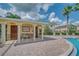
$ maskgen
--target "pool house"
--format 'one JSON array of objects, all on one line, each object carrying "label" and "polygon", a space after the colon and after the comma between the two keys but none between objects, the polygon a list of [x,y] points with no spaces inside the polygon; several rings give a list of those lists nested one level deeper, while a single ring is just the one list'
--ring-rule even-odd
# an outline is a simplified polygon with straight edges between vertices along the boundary
[{"label": "pool house", "polygon": [[25,20],[19,19],[3,18],[0,18],[0,41],[1,43],[5,43],[6,41],[13,40],[17,40],[19,42],[23,39],[30,39],[37,40],[37,38],[41,38],[39,39],[43,40],[43,36],[45,23],[42,22],[30,21],[26,19]]}]

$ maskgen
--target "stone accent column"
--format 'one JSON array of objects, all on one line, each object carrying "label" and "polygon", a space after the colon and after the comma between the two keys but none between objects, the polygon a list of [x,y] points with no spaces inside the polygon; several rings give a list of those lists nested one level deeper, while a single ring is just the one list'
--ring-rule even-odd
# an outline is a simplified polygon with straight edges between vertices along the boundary
[{"label": "stone accent column", "polygon": [[44,34],[43,36],[44,32],[44,27],[42,25],[42,41],[44,38]]},{"label": "stone accent column", "polygon": [[1,42],[4,44],[6,40],[6,27],[4,23],[2,23],[1,26]]},{"label": "stone accent column", "polygon": [[35,31],[36,33],[35,27],[37,26],[33,25],[33,40],[35,41],[36,36],[35,38],[36,34]]},{"label": "stone accent column", "polygon": [[18,38],[17,39],[18,43],[21,43],[21,25],[18,25]]}]

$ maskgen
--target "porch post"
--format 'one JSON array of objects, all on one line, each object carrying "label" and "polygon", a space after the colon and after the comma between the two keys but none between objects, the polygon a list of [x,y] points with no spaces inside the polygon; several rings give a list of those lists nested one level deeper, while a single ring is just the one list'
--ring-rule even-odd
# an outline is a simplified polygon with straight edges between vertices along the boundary
[{"label": "porch post", "polygon": [[35,40],[35,35],[36,37],[35,31],[36,33],[35,26],[34,24],[33,27],[33,40]]},{"label": "porch post", "polygon": [[40,38],[39,35],[39,26],[38,29],[38,38]]},{"label": "porch post", "polygon": [[42,40],[44,39],[44,35],[43,37],[44,31],[44,27],[42,25]]},{"label": "porch post", "polygon": [[19,44],[21,41],[20,37],[21,35],[21,31],[20,33],[21,29],[21,27],[22,26],[18,25],[18,39],[17,40]]},{"label": "porch post", "polygon": [[2,24],[1,25],[1,41],[4,45],[5,42],[6,36],[6,27],[4,23]]},{"label": "porch post", "polygon": [[55,37],[55,26],[53,26],[53,34]]}]

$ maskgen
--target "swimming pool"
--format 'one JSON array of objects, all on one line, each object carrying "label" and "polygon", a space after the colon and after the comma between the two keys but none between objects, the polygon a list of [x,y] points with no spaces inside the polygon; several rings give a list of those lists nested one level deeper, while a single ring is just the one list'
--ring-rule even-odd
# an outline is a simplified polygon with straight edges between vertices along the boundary
[{"label": "swimming pool", "polygon": [[77,38],[68,38],[68,42],[69,41],[76,47],[77,51],[77,55],[75,56],[79,56],[79,39]]}]

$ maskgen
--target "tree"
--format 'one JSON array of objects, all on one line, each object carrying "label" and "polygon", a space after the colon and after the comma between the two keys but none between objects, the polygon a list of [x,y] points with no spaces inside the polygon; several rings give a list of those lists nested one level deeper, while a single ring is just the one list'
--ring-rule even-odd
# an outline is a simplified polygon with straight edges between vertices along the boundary
[{"label": "tree", "polygon": [[69,32],[74,33],[76,32],[77,27],[75,25],[71,24],[69,26]]},{"label": "tree", "polygon": [[57,22],[49,22],[49,27],[51,31],[52,29],[53,34],[55,34],[55,26],[59,25],[59,23]]},{"label": "tree", "polygon": [[6,16],[8,18],[13,18],[20,19],[21,17],[17,15],[10,12],[8,12]]},{"label": "tree", "polygon": [[69,16],[72,11],[72,6],[68,6],[64,8],[63,11],[63,15],[66,16],[67,26],[67,32],[68,30],[68,26],[69,20]]},{"label": "tree", "polygon": [[53,33],[51,29],[50,29],[48,25],[47,24],[44,30],[44,34],[47,35],[53,35]]},{"label": "tree", "polygon": [[73,5],[73,11],[79,11],[79,3],[76,3],[74,7]]}]

